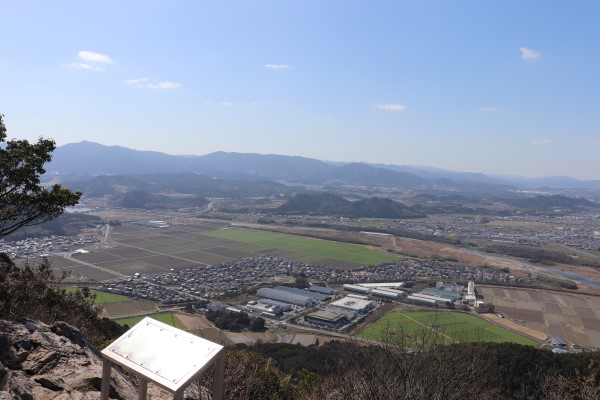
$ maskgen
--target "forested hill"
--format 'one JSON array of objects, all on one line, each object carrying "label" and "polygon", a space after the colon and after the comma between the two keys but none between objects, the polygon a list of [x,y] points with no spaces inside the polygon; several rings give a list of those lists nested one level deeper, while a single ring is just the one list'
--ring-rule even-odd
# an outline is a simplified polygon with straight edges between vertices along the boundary
[{"label": "forested hill", "polygon": [[330,215],[357,218],[361,217],[380,218],[418,218],[426,216],[423,212],[390,199],[374,197],[357,201],[349,201],[338,195],[327,193],[310,194],[308,193],[302,193],[294,196],[279,207],[276,211],[282,214],[297,214]]},{"label": "forested hill", "polygon": [[593,207],[597,207],[597,204],[583,198],[577,198],[560,195],[552,195],[548,196],[538,195],[537,196],[518,199],[513,199],[508,203],[518,208],[533,210],[547,210],[555,208],[560,208],[574,210]]}]

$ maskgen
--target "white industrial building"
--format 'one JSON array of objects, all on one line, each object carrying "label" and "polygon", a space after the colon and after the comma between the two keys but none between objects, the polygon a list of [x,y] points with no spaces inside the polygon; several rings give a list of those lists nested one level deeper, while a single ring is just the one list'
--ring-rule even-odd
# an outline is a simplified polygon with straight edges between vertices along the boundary
[{"label": "white industrial building", "polygon": [[399,293],[395,293],[390,291],[378,289],[372,289],[371,291],[371,295],[389,299],[393,299],[395,300],[399,299],[401,295]]},{"label": "white industrial building", "polygon": [[260,288],[257,292],[258,296],[274,300],[297,305],[305,307],[311,307],[314,303],[313,299],[307,296],[302,295],[280,290],[269,288]]},{"label": "white industrial building", "polygon": [[358,293],[365,294],[370,294],[370,289],[365,287],[359,286],[358,285],[344,284],[343,287],[344,290]]},{"label": "white industrial building", "polygon": [[356,285],[368,288],[389,288],[398,289],[402,287],[404,283],[405,282],[384,282],[380,283],[360,283]]},{"label": "white industrial building", "polygon": [[255,301],[249,301],[246,306],[248,310],[258,313],[271,313],[275,315],[281,314],[282,310],[279,306],[261,303],[259,303]]},{"label": "white industrial building", "polygon": [[367,296],[360,295],[354,294],[348,294],[346,297],[354,298],[363,300],[367,300],[370,298]]},{"label": "white industrial building", "polygon": [[376,289],[382,290],[388,292],[395,293],[402,296],[407,294],[407,292],[400,290],[394,289],[387,287],[379,287]]},{"label": "white industrial building", "polygon": [[280,307],[281,311],[283,312],[287,312],[292,310],[292,308],[291,304],[278,301],[270,299],[261,299],[257,302],[263,304]]},{"label": "white industrial building", "polygon": [[474,281],[469,281],[468,284],[468,288],[467,293],[470,295],[474,295],[475,293],[475,285]]},{"label": "white industrial building", "polygon": [[345,297],[329,304],[329,307],[333,307],[358,313],[363,313],[368,311],[374,307],[374,303],[372,301],[359,299],[352,297]]},{"label": "white industrial building", "polygon": [[330,295],[318,292],[313,291],[309,291],[293,287],[283,286],[277,286],[272,289],[284,292],[311,298],[314,301],[324,301],[330,299]]},{"label": "white industrial building", "polygon": [[415,293],[415,294],[408,296],[407,299],[408,300],[416,301],[430,304],[443,305],[453,302],[453,300],[451,299],[434,296],[424,294],[420,293]]},{"label": "white industrial building", "polygon": [[328,295],[334,295],[338,293],[338,291],[332,288],[328,287],[321,286],[315,285],[311,285],[308,290],[311,291],[320,293]]}]

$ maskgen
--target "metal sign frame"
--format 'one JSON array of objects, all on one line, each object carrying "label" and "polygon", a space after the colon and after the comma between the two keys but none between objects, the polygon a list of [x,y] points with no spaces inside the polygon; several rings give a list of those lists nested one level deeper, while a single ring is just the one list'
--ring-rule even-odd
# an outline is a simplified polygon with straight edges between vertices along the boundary
[{"label": "metal sign frame", "polygon": [[225,350],[222,346],[151,318],[146,317],[132,328],[108,346],[101,352],[103,357],[103,370],[101,394],[101,400],[108,400],[110,385],[110,376],[113,363],[117,364],[140,377],[139,400],[145,400],[147,396],[147,383],[151,382],[172,393],[175,399],[181,399],[186,388],[212,365],[216,365],[213,383],[213,399],[222,400],[223,392],[225,357]]}]

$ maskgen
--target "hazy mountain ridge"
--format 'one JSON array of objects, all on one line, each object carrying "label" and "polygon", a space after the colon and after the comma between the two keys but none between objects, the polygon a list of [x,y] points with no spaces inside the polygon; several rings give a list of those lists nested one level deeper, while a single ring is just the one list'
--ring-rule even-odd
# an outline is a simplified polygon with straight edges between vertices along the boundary
[{"label": "hazy mountain ridge", "polygon": [[69,178],[104,175],[143,175],[160,173],[167,174],[192,173],[201,174],[211,178],[252,181],[261,180],[272,180],[315,185],[345,184],[350,185],[410,188],[436,187],[477,188],[481,186],[506,188],[510,186],[528,188],[547,187],[577,189],[600,189],[600,180],[584,181],[568,177],[553,177],[529,178],[510,176],[489,176],[481,173],[459,172],[430,167],[419,167],[349,162],[345,163],[333,163],[305,157],[268,154],[216,152],[200,156],[178,156],[152,151],[140,151],[118,146],[107,146],[90,142],[79,142],[65,145],[57,148],[54,153],[53,160],[47,167],[48,175],[64,180]]}]

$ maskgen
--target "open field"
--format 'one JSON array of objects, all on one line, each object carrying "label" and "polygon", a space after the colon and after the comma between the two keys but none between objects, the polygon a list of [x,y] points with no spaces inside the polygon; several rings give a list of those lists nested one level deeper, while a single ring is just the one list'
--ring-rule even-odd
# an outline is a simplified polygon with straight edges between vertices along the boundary
[{"label": "open field", "polygon": [[545,341],[548,337],[548,335],[544,333],[536,331],[521,325],[492,313],[483,313],[481,317],[495,324],[520,333],[533,338],[541,342]]},{"label": "open field", "polygon": [[201,265],[213,265],[232,260],[262,255],[271,255],[293,260],[324,265],[342,269],[354,268],[363,265],[399,260],[397,256],[363,246],[285,234],[238,228],[226,229],[214,229],[222,225],[197,223],[176,225],[167,228],[158,229],[130,226],[115,226],[112,231],[112,247],[105,247],[82,254],[73,254],[70,259],[62,257],[52,257],[53,268],[59,273],[70,272],[72,280],[89,281],[98,281],[116,278],[118,274],[131,275],[138,273],[164,273],[172,269],[179,270]]},{"label": "open field", "polygon": [[[130,300],[128,297],[116,294],[108,293],[95,290],[91,290],[92,293],[96,295],[95,304],[117,303],[122,302],[126,302]],[[63,288],[67,291],[70,292],[76,291],[78,288],[74,286],[68,286]]]},{"label": "open field", "polygon": [[362,265],[371,264],[377,264],[388,261],[394,261],[399,258],[388,253],[378,251],[362,246],[278,233],[235,228],[236,229],[223,229],[215,231],[203,232],[208,236],[250,244],[262,247],[266,249],[273,248],[289,252],[288,258],[290,258],[309,263],[315,263],[331,265],[327,262],[339,261],[335,267],[339,267],[346,263]]},{"label": "open field", "polygon": [[[149,317],[159,321],[172,326],[182,329],[184,328],[180,321],[176,317],[174,313],[161,313],[157,314],[154,314]],[[118,324],[123,325],[127,324],[130,327],[132,327],[146,317],[142,316],[138,316],[136,317],[132,317],[119,319],[115,320]]]},{"label": "open field", "polygon": [[128,297],[116,294],[98,291],[93,290],[92,292],[96,295],[95,302],[97,304],[117,303],[122,302],[126,302],[130,300]]},{"label": "open field", "polygon": [[109,317],[116,317],[139,314],[143,313],[152,312],[157,310],[157,303],[152,301],[146,300],[137,300],[129,299],[128,301],[107,303],[104,304],[103,315]]},{"label": "open field", "polygon": [[406,335],[407,344],[429,340],[433,342],[448,344],[453,343],[482,341],[499,343],[510,342],[534,346],[538,345],[535,341],[495,325],[469,314],[456,312],[418,311],[400,312],[392,311],[387,313],[378,320],[364,329],[358,336],[362,338],[378,341],[384,340],[387,336],[394,340],[402,334]]},{"label": "open field", "polygon": [[600,347],[600,298],[588,296],[558,293],[531,289],[521,289],[478,286],[478,292],[484,295],[486,301],[494,304],[496,310],[502,313],[507,318],[518,324],[550,336],[557,336],[570,342],[585,346]]}]

